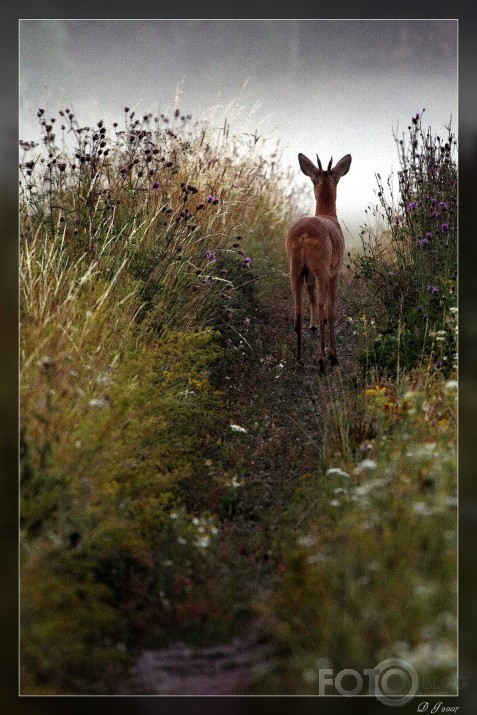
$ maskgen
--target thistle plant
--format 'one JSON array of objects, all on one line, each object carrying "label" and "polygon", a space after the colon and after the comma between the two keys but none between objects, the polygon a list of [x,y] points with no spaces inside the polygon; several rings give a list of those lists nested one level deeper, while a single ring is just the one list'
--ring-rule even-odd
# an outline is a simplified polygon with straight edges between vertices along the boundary
[{"label": "thistle plant", "polygon": [[[412,367],[423,362],[450,374],[455,367],[456,339],[455,330],[457,262],[457,186],[456,141],[449,121],[444,138],[422,127],[423,110],[412,118],[407,137],[395,138],[399,156],[398,187],[399,196],[395,199],[393,177],[388,177],[386,190],[380,175],[376,174],[378,203],[371,210],[377,222],[385,227],[376,233],[366,224],[361,233],[363,252],[352,259],[358,280],[364,288],[365,299],[376,322],[375,354],[378,368],[396,372],[397,340],[401,367]],[[440,336],[440,343],[436,347],[435,336]]]}]

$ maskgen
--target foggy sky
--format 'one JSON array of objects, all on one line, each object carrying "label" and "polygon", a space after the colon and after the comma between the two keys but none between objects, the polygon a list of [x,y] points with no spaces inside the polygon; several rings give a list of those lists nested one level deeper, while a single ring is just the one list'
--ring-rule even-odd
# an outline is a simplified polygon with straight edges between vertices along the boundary
[{"label": "foggy sky", "polygon": [[[21,20],[20,25],[20,139],[37,139],[37,107],[45,107],[51,116],[64,106],[72,107],[81,123],[121,121],[124,106],[135,108],[138,114],[171,110],[178,86],[181,90],[180,109],[197,117],[217,103],[223,109],[235,98],[245,108],[235,128],[259,129],[259,133],[273,136],[284,147],[283,162],[297,168],[297,155],[300,151],[314,159],[318,151],[323,162],[352,153],[352,168],[339,186],[338,214],[354,236],[365,221],[364,209],[374,200],[375,171],[385,177],[398,167],[393,129],[400,135],[416,112],[426,109],[423,123],[442,133],[452,114],[453,128],[457,131],[457,22],[453,20],[353,20],[275,20],[172,20],[119,21]],[[313,213],[314,204],[310,181],[298,172],[296,181],[304,188],[303,207]]]}]

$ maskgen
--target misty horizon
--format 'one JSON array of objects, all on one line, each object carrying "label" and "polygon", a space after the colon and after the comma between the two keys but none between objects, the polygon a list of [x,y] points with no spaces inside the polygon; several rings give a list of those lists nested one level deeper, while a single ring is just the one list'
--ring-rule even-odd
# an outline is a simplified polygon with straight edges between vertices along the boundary
[{"label": "misty horizon", "polygon": [[412,116],[426,108],[423,125],[441,133],[451,118],[457,124],[457,22],[453,20],[294,20],[90,20],[21,20],[20,25],[20,139],[38,141],[37,108],[46,105],[47,112],[53,115],[62,107],[71,106],[81,124],[121,121],[126,104],[139,113],[170,112],[178,101],[181,111],[194,117],[209,116],[219,124],[227,111],[237,113],[231,127],[235,132],[256,131],[282,146],[282,168],[293,167],[296,184],[304,189],[301,203],[304,212],[314,212],[314,198],[309,180],[299,171],[297,157],[300,151],[314,160],[318,152],[324,164],[332,155],[335,162],[349,152],[353,158],[352,167],[338,194],[338,212],[349,238],[355,241],[369,204],[375,202],[376,172],[385,178],[399,167],[393,132],[402,135]]}]

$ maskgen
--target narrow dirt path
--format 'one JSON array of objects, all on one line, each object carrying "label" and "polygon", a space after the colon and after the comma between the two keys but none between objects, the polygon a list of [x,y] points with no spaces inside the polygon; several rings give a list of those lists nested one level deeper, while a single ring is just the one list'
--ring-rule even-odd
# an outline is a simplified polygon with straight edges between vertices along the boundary
[{"label": "narrow dirt path", "polygon": [[180,642],[172,644],[168,648],[144,650],[130,672],[128,680],[123,684],[121,689],[124,694],[142,693],[168,695],[174,694],[189,695],[228,695],[241,694],[247,691],[255,674],[261,673],[267,666],[267,659],[270,654],[270,648],[253,637],[232,639],[229,643],[197,648],[192,647]]},{"label": "narrow dirt path", "polygon": [[266,627],[260,616],[260,603],[266,603],[278,583],[280,558],[284,543],[306,529],[307,513],[313,505],[303,503],[296,495],[303,475],[317,470],[322,454],[323,436],[320,424],[323,403],[334,381],[352,373],[353,361],[352,335],[343,308],[337,326],[340,365],[323,378],[318,372],[318,341],[304,338],[305,367],[298,367],[294,359],[295,336],[292,329],[288,299],[286,295],[275,307],[273,317],[266,317],[250,340],[257,348],[252,358],[232,369],[226,377],[227,396],[233,406],[233,420],[246,431],[230,437],[222,456],[225,467],[239,474],[241,484],[220,521],[220,570],[226,571],[234,585],[229,606],[231,613],[241,613],[240,617],[229,616],[231,634],[229,639],[204,645],[190,644],[177,640],[162,648],[149,648],[142,651],[119,689],[122,694],[243,694],[250,692],[255,678],[271,667],[276,656],[267,641]]}]

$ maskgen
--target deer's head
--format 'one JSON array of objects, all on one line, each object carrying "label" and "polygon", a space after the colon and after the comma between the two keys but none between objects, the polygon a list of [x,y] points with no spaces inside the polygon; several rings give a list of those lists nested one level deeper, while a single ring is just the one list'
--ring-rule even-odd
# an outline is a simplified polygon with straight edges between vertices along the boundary
[{"label": "deer's head", "polygon": [[322,167],[321,162],[317,154],[317,166],[308,158],[304,154],[299,153],[298,158],[301,170],[306,175],[312,180],[314,187],[314,192],[317,203],[317,211],[328,212],[335,215],[336,207],[336,188],[340,178],[348,172],[350,167],[352,158],[350,154],[345,155],[332,169],[332,157],[325,171]]}]

